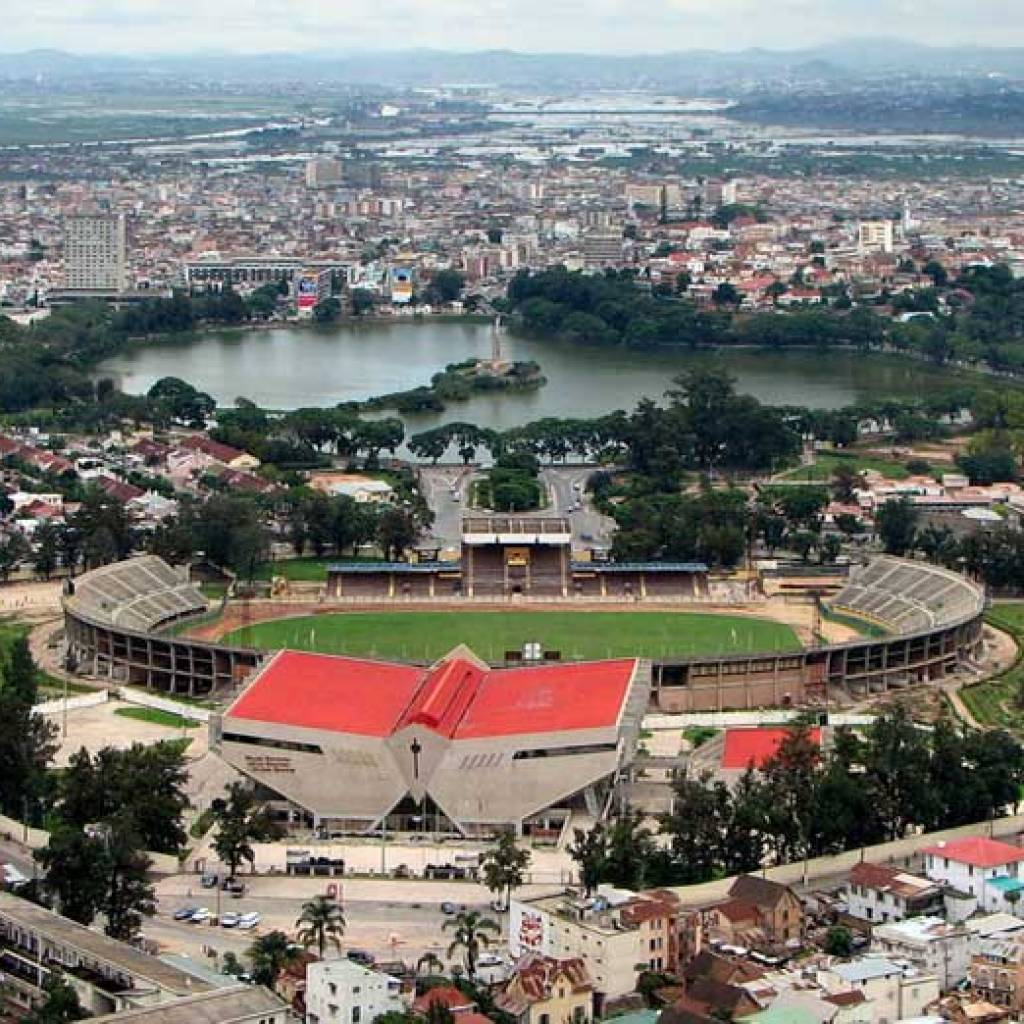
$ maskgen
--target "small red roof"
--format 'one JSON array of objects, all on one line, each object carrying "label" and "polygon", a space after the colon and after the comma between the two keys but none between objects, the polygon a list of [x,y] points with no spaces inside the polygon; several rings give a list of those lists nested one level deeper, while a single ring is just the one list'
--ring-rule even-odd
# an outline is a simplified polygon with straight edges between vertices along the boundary
[{"label": "small red roof", "polygon": [[[424,1012],[432,1005],[440,1004],[452,1011],[456,1011],[460,1009],[467,1013],[475,1007],[474,1001],[464,993],[453,986],[440,986],[428,990],[413,1002],[413,1010],[420,1013]],[[461,1013],[459,1019],[463,1019]]]},{"label": "small red roof", "polygon": [[[754,768],[759,769],[778,752],[780,746],[790,731],[785,728],[775,728],[727,729],[725,736],[725,742],[722,760],[722,768],[744,770],[752,763]],[[816,745],[820,745],[821,737],[820,729],[815,728],[810,730],[809,736]]]},{"label": "small red roof", "polygon": [[970,837],[942,842],[924,849],[923,853],[982,868],[993,867],[1024,861],[1024,849],[1009,844],[984,837]]}]

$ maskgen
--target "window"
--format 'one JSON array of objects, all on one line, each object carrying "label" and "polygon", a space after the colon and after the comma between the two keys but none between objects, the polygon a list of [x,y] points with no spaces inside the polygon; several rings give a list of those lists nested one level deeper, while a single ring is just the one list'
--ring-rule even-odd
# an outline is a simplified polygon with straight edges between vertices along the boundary
[{"label": "window", "polygon": [[550,1019],[549,1014],[545,1013],[540,1015],[538,1024],[550,1024]]},{"label": "window", "polygon": [[337,996],[337,986],[334,982],[330,982],[328,986],[329,990],[331,996]]},{"label": "window", "polygon": [[351,1012],[351,1018],[352,1024],[359,1024],[361,1017],[361,1006],[353,1006]]}]

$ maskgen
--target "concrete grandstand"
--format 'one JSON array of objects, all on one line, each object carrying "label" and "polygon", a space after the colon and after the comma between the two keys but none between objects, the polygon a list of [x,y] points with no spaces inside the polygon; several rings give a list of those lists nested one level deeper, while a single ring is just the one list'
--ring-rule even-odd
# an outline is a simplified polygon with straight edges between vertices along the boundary
[{"label": "concrete grandstand", "polygon": [[[824,611],[848,622],[857,621],[879,635],[830,644],[816,643],[802,650],[655,658],[652,664],[652,706],[663,711],[697,711],[823,704],[829,696],[857,698],[889,688],[940,680],[959,669],[970,668],[981,654],[985,597],[983,589],[957,573],[921,562],[880,557],[853,574]],[[65,599],[66,633],[70,657],[83,671],[167,692],[192,695],[233,692],[269,655],[266,651],[165,635],[159,631],[206,609],[200,594],[171,568],[154,558],[137,558],[85,573]],[[530,601],[529,594],[497,595],[491,601]],[[771,611],[771,603],[762,600],[749,603],[759,615]],[[688,601],[687,596],[667,596],[674,608]],[[460,603],[449,596],[447,607],[455,613]],[[540,594],[537,599],[550,604],[559,598]],[[696,598],[702,610],[708,610],[707,598]],[[430,596],[423,595],[423,608],[432,608]],[[310,609],[299,603],[294,614]],[[731,600],[729,612],[742,606]],[[336,610],[352,607],[345,601]],[[474,598],[462,597],[469,607]]]}]

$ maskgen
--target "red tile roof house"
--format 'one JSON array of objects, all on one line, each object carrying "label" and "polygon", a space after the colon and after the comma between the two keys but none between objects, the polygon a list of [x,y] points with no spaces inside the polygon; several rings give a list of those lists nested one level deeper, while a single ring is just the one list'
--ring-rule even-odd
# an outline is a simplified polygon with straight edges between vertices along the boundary
[{"label": "red tile roof house", "polygon": [[1024,849],[992,839],[983,837],[971,837],[941,842],[924,850],[925,862],[925,873],[928,878],[945,883],[962,892],[981,900],[986,881],[1001,877],[1017,878],[1020,873],[1020,865],[1024,858]]},{"label": "red tile roof house", "polygon": [[412,1007],[413,1013],[424,1017],[432,1005],[442,1005],[450,1011],[458,1024],[493,1024],[490,1018],[477,1012],[476,1004],[462,992],[453,986],[441,986],[429,990],[415,1000]]}]

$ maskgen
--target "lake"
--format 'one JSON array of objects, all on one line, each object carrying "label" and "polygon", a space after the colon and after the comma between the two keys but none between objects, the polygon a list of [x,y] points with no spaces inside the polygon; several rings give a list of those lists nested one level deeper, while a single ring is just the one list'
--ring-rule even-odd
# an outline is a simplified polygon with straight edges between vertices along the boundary
[{"label": "lake", "polygon": [[[243,395],[265,408],[285,410],[305,406],[328,406],[422,385],[445,364],[491,353],[491,331],[489,325],[432,321],[376,322],[353,325],[207,333],[189,340],[140,345],[102,363],[96,374],[114,378],[126,393],[143,393],[162,376],[179,376],[212,395],[223,406]],[[737,389],[772,404],[836,408],[872,398],[905,396],[949,384],[951,372],[897,357],[850,352],[723,350],[716,354],[677,350],[637,351],[573,345],[506,334],[502,342],[506,358],[537,361],[549,383],[533,393],[482,393],[463,403],[451,403],[445,413],[406,418],[413,431],[460,419],[504,430],[546,416],[590,417],[618,409],[631,409],[641,397],[660,398],[677,374],[695,366],[720,361],[737,377]]]}]

